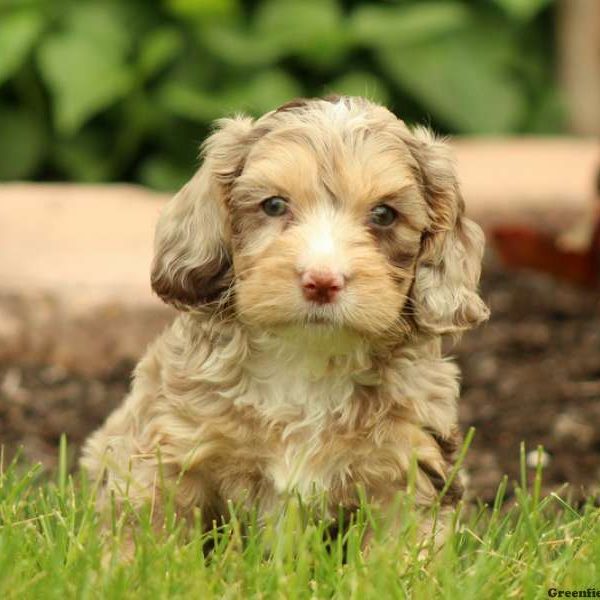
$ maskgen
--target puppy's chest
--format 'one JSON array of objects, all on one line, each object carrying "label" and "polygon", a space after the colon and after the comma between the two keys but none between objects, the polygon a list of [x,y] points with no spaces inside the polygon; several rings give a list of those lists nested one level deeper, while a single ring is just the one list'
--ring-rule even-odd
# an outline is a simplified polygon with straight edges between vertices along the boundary
[{"label": "puppy's chest", "polygon": [[267,458],[264,464],[264,476],[270,479],[277,494],[294,490],[304,497],[352,482],[353,467],[359,455],[369,454],[370,444],[363,431],[353,431],[352,427],[358,407],[365,416],[372,407],[370,400],[383,393],[379,375],[370,369],[369,363],[364,360],[358,369],[355,361],[347,360],[311,363],[308,357],[299,355],[296,360],[263,360],[254,362],[249,366],[246,386],[235,402],[238,407],[251,408],[265,428],[272,432],[262,453]]},{"label": "puppy's chest", "polygon": [[263,419],[270,424],[276,424],[269,449],[265,475],[271,480],[277,493],[295,492],[306,498],[315,494],[343,484],[348,479],[358,448],[363,452],[368,444],[358,431],[339,434],[340,424],[349,419],[354,404],[360,395],[364,401],[364,389],[350,376],[329,377],[315,380],[305,377],[301,372],[291,377],[289,373],[276,376],[254,389],[253,405]]},{"label": "puppy's chest", "polygon": [[322,455],[318,461],[314,461],[318,452],[318,442],[307,440],[296,440],[279,443],[277,452],[273,454],[267,466],[267,475],[272,482],[276,492],[281,495],[290,492],[297,492],[304,498],[331,489],[333,480],[339,478],[339,461],[333,461],[327,466],[328,459]]},{"label": "puppy's chest", "polygon": [[310,429],[300,429],[288,437],[279,438],[273,446],[266,467],[265,475],[270,479],[277,494],[298,493],[303,499],[311,499],[323,492],[353,495],[357,483],[363,483],[365,459],[367,459],[370,471],[376,472],[380,464],[396,462],[394,453],[375,444],[370,437],[362,431],[339,433],[336,426],[327,423],[321,427],[315,423],[316,436]]},{"label": "puppy's chest", "polygon": [[261,355],[247,364],[244,390],[234,401],[239,406],[252,406],[267,422],[287,424],[288,429],[301,428],[309,424],[315,427],[323,426],[333,412],[342,411],[364,385],[375,387],[379,382],[379,375],[364,366],[358,367],[352,357],[313,357],[303,353],[299,347],[296,352],[281,356]]}]

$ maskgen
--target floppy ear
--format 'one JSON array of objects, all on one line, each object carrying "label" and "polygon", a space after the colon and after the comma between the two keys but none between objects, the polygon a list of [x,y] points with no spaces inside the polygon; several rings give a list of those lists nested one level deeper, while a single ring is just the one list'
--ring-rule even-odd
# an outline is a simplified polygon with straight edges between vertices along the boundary
[{"label": "floppy ear", "polygon": [[489,310],[477,293],[484,247],[484,234],[478,225],[464,216],[464,202],[460,193],[452,157],[446,144],[437,140],[426,128],[416,128],[406,142],[416,161],[417,172],[428,206],[431,225],[423,235],[422,245],[414,280],[412,298],[417,326],[423,331],[437,334],[462,332],[479,324],[489,318]]},{"label": "floppy ear", "polygon": [[151,276],[152,288],[164,301],[184,310],[218,300],[228,288],[232,280],[232,274],[226,200],[231,183],[241,171],[249,144],[249,134],[252,129],[252,119],[239,117],[232,119],[223,119],[217,122],[217,130],[207,140],[202,148],[203,163],[194,176],[163,209],[156,228]]}]

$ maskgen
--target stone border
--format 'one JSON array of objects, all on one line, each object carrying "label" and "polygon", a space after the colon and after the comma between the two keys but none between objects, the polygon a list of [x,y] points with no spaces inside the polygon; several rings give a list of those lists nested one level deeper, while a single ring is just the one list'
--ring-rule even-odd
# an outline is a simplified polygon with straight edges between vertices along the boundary
[{"label": "stone border", "polygon": [[[153,228],[160,208],[169,196],[130,185],[95,186],[66,184],[14,184],[0,184],[0,360],[51,364],[90,376],[106,374],[120,362],[137,360],[147,343],[172,319],[173,313],[151,294],[148,275],[151,257]],[[469,214],[488,227],[501,223],[530,223],[563,229],[586,219],[594,209],[594,177],[600,162],[600,146],[595,140],[526,138],[522,139],[458,139],[454,141],[458,170]]]}]

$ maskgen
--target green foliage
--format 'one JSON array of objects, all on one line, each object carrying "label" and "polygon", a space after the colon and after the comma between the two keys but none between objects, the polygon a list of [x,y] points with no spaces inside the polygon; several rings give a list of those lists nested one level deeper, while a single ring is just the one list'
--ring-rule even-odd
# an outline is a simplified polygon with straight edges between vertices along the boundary
[{"label": "green foliage", "polygon": [[30,10],[18,10],[4,15],[0,25],[0,83],[2,83],[14,74],[24,61],[34,44],[42,28],[42,18],[37,12]]},{"label": "green foliage", "polygon": [[294,97],[340,93],[365,95],[388,104],[408,121],[428,122],[444,133],[472,133],[553,132],[561,129],[561,107],[553,80],[552,33],[550,25],[553,0],[193,0],[0,0],[0,179],[69,179],[79,181],[135,180],[162,189],[176,188],[193,169],[199,144],[214,118],[241,111],[259,115]]},{"label": "green foliage", "polygon": [[37,169],[41,161],[44,145],[44,133],[42,125],[37,118],[26,111],[15,108],[2,108],[0,112],[0,180],[11,178],[24,178]]},{"label": "green foliage", "polygon": [[[587,505],[575,508],[558,495],[540,496],[541,470],[537,472],[532,486],[527,488],[527,477],[514,489],[514,502],[505,505],[506,478],[500,484],[494,506],[460,507],[453,516],[454,525],[447,542],[437,553],[418,546],[413,493],[399,496],[395,507],[402,523],[401,530],[389,529],[377,510],[363,502],[343,536],[331,540],[325,523],[309,508],[292,497],[278,518],[263,520],[259,526],[256,515],[229,504],[229,519],[204,532],[199,513],[194,523],[179,523],[168,501],[160,533],[153,532],[151,507],[136,511],[129,507],[110,516],[110,531],[102,533],[95,510],[94,487],[82,477],[71,478],[67,469],[67,446],[61,441],[59,470],[55,475],[44,473],[39,465],[29,468],[21,463],[3,464],[0,453],[0,597],[7,599],[70,598],[240,598],[341,598],[356,599],[413,598],[418,599],[547,598],[549,589],[575,590],[596,589],[600,578],[600,510],[591,498]],[[129,561],[119,557],[130,531],[126,523],[134,523],[135,550]],[[367,526],[372,534],[368,554],[361,550]]]},{"label": "green foliage", "polygon": [[511,16],[522,21],[527,21],[533,17],[546,6],[552,2],[552,0],[495,0],[496,4],[498,5]]}]

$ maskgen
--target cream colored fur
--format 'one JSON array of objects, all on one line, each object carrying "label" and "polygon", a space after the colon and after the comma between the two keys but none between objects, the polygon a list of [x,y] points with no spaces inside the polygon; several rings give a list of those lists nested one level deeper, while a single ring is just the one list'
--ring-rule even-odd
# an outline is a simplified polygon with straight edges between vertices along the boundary
[{"label": "cream colored fur", "polygon": [[[441,354],[441,335],[459,333],[487,319],[487,309],[477,294],[483,239],[480,228],[463,216],[463,205],[448,148],[424,130],[410,130],[387,110],[360,98],[295,101],[256,120],[240,118],[221,121],[205,146],[203,164],[187,186],[165,207],[158,225],[152,279],[155,292],[182,311],[176,320],[149,348],[136,369],[130,395],[85,445],[81,464],[102,483],[98,506],[105,511],[109,491],[138,505],[152,501],[158,519],[165,485],[173,491],[178,511],[184,518],[200,507],[206,523],[226,515],[228,500],[254,506],[264,515],[275,513],[288,493],[297,492],[309,503],[316,493],[327,492],[330,516],[341,506],[353,511],[359,504],[358,488],[384,509],[406,485],[412,459],[417,461],[416,489],[419,506],[433,505],[450,471],[459,437],[457,430],[458,368]],[[298,278],[304,270],[323,267],[342,273],[346,283],[335,303],[316,306],[303,299]],[[373,206],[385,202],[398,212],[398,221],[386,231],[374,230],[367,220]],[[262,200],[277,195],[287,200],[290,213],[279,219],[261,212]],[[461,497],[456,481],[442,503],[447,506]]]}]

